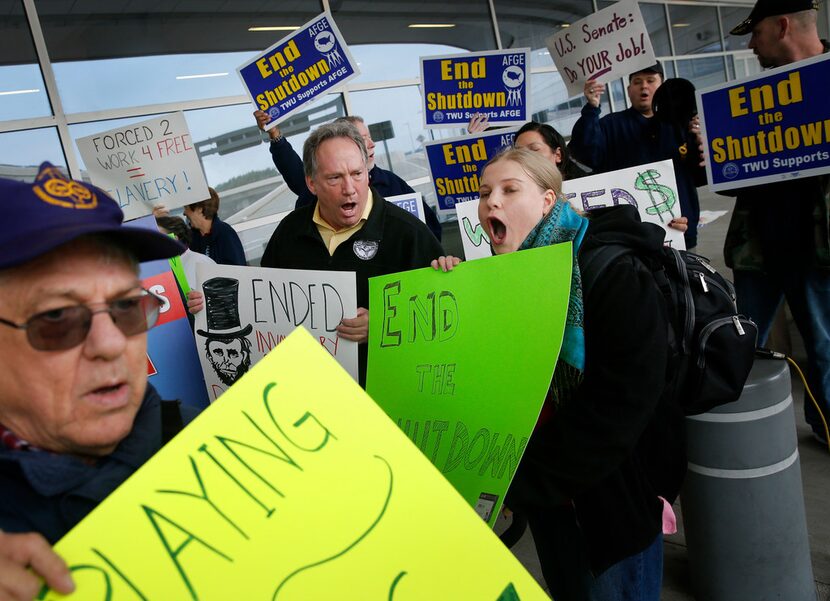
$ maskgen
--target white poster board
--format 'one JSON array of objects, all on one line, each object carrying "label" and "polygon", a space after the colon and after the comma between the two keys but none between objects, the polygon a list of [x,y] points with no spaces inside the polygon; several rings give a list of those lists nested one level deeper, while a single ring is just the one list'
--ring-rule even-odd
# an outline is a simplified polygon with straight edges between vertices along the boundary
[{"label": "white poster board", "polygon": [[571,180],[563,182],[563,193],[576,209],[588,212],[594,209],[622,204],[631,204],[637,207],[642,221],[653,223],[662,227],[666,232],[665,245],[685,251],[685,243],[683,233],[667,225],[673,219],[681,216],[680,202],[672,160],[657,162]]},{"label": "white poster board", "polygon": [[492,256],[492,252],[490,244],[490,240],[479,220],[478,213],[479,199],[456,204],[455,207],[466,261],[474,259]]},{"label": "white poster board", "polygon": [[[577,210],[589,212],[594,209],[622,204],[631,204],[637,207],[642,221],[653,223],[662,227],[666,231],[665,245],[682,250],[686,249],[683,233],[667,225],[673,219],[681,216],[679,197],[672,160],[667,160],[571,180],[563,182],[563,194]],[[479,231],[486,239],[486,234],[478,218],[478,200],[456,204],[459,226],[467,260],[491,256],[489,242],[477,244]]]},{"label": "white poster board", "polygon": [[569,97],[582,95],[586,80],[596,80],[603,83],[653,65],[657,62],[646,26],[637,2],[633,0],[623,0],[584,18],[550,36],[545,42],[554,62],[566,85]]},{"label": "white poster board", "polygon": [[304,326],[357,382],[358,378],[358,360],[357,343],[340,338],[335,328],[344,317],[351,318],[357,314],[356,281],[355,272],[296,270],[200,264],[197,268],[198,289],[204,294],[205,309],[196,314],[195,324],[196,342],[210,401],[214,401],[298,326]]},{"label": "white poster board", "polygon": [[77,139],[76,143],[92,183],[103,189],[117,201],[124,213],[125,221],[152,214],[153,205],[161,204],[171,209],[207,199],[209,195],[207,183],[183,113],[176,112]]},{"label": "white poster board", "polygon": [[404,194],[387,197],[386,200],[412,214],[419,219],[422,223],[426,223],[425,213],[422,201],[422,196],[420,192],[414,192],[412,193]]}]

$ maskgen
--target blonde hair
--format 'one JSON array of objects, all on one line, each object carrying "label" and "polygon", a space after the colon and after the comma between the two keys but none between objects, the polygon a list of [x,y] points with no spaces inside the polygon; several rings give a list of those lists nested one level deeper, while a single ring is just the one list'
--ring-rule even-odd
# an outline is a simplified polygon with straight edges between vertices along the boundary
[{"label": "blonde hair", "polygon": [[499,153],[487,163],[482,171],[482,177],[489,166],[497,162],[508,160],[517,163],[522,169],[541,190],[553,190],[558,200],[562,196],[562,176],[558,168],[550,161],[546,159],[536,152],[523,148],[510,148]]}]

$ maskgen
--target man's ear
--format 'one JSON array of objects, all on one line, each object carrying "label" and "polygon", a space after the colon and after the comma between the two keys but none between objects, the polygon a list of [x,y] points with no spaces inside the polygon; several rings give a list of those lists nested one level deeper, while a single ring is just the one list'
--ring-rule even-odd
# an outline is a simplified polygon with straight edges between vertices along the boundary
[{"label": "man's ear", "polygon": [[779,32],[778,36],[779,40],[784,39],[789,31],[790,27],[790,19],[786,16],[780,16],[777,21],[779,26]]},{"label": "man's ear", "polygon": [[306,175],[305,179],[307,187],[316,197],[317,194],[314,182],[312,178]]}]

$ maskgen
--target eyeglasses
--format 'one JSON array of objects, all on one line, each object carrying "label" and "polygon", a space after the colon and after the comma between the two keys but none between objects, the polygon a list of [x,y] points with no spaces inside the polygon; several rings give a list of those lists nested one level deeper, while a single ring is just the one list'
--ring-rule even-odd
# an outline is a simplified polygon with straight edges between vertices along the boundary
[{"label": "eyeglasses", "polygon": [[127,337],[145,332],[156,324],[164,299],[143,288],[141,294],[102,303],[81,304],[58,308],[36,314],[21,324],[0,318],[0,324],[26,331],[28,341],[35,350],[44,351],[58,351],[70,349],[82,343],[86,338],[90,330],[93,316],[99,313],[108,313],[116,326]]}]

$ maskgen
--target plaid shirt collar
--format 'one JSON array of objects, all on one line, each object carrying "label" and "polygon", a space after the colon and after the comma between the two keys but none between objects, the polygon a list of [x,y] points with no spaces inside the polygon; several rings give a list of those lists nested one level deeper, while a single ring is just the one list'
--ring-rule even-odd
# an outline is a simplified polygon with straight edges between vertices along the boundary
[{"label": "plaid shirt collar", "polygon": [[39,450],[26,441],[18,437],[10,430],[1,424],[0,425],[0,445],[10,450],[22,451]]}]

